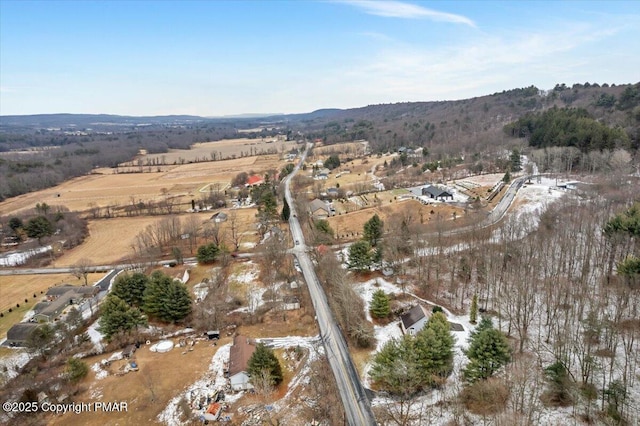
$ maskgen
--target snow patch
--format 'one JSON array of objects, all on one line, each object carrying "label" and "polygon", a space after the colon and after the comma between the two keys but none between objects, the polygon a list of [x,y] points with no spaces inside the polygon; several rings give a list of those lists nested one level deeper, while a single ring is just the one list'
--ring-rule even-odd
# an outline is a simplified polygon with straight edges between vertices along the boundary
[{"label": "snow patch", "polygon": [[25,263],[29,258],[39,254],[45,253],[51,250],[51,245],[47,246],[41,247],[18,252],[9,252],[1,256],[0,257],[0,267],[11,267],[21,265]]}]

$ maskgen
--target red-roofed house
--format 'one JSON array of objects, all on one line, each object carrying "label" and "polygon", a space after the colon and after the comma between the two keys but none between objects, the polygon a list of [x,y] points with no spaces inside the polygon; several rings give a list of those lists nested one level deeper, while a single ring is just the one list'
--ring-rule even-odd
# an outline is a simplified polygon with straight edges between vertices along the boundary
[{"label": "red-roofed house", "polygon": [[251,175],[247,180],[247,184],[246,182],[245,186],[248,187],[258,186],[264,183],[264,179],[261,177],[257,175]]}]

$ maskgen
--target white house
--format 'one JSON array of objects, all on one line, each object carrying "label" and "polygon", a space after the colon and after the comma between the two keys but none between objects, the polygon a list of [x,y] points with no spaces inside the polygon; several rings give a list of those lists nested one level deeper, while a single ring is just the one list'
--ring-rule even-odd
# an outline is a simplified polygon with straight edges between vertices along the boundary
[{"label": "white house", "polygon": [[295,296],[285,296],[283,299],[283,310],[295,310],[300,309],[300,303],[299,299]]},{"label": "white house", "polygon": [[426,313],[424,309],[421,305],[416,305],[407,312],[401,316],[401,321],[402,331],[406,334],[414,335],[424,328],[427,321],[427,317]]}]

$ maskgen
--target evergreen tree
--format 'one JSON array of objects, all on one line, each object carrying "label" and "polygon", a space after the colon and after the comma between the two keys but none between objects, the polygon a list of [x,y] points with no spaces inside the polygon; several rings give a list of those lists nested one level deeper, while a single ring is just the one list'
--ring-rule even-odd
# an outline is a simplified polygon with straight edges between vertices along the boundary
[{"label": "evergreen tree", "polygon": [[381,238],[383,233],[383,227],[384,223],[376,213],[373,217],[364,224],[363,235],[363,239],[367,241],[372,247],[375,247]]},{"label": "evergreen tree", "polygon": [[218,246],[214,243],[211,243],[198,247],[196,256],[198,263],[203,264],[210,264],[214,262],[220,250]]},{"label": "evergreen tree", "polygon": [[264,345],[263,343],[259,343],[249,360],[247,371],[250,377],[260,377],[263,371],[267,371],[270,375],[272,381],[272,385],[276,386],[282,382],[283,378],[281,366],[279,361],[272,350]]},{"label": "evergreen tree", "polygon": [[420,369],[424,383],[433,384],[436,377],[442,378],[449,375],[453,369],[453,359],[454,355],[453,350],[455,340],[445,315],[441,312],[437,312],[432,315],[423,329],[416,336],[415,349],[418,355]]},{"label": "evergreen tree", "polygon": [[102,311],[99,322],[99,331],[104,335],[107,340],[110,340],[112,336],[120,332],[129,332],[135,328],[147,324],[146,319],[138,308],[129,306],[125,301],[114,295],[109,295],[102,305]]},{"label": "evergreen tree", "polygon": [[73,383],[76,383],[86,376],[88,372],[88,367],[86,363],[81,360],[77,358],[72,357],[67,360],[66,367],[66,375],[68,380]]},{"label": "evergreen tree", "polygon": [[152,275],[149,283],[144,293],[144,310],[147,315],[157,318],[163,321],[174,323],[185,318],[191,312],[192,304],[191,296],[185,285],[179,281],[173,279],[160,271],[155,271]]},{"label": "evergreen tree", "polygon": [[511,180],[511,175],[509,170],[507,170],[504,175],[502,181],[505,183],[509,183]]},{"label": "evergreen tree", "polygon": [[168,322],[175,323],[183,319],[192,312],[192,299],[188,289],[181,281],[173,280],[171,285],[169,288],[169,292],[166,296],[164,313],[161,319]]},{"label": "evergreen tree", "polygon": [[331,155],[328,159],[324,161],[324,166],[329,169],[332,170],[340,166],[340,160],[338,156],[338,155],[333,154],[335,155]]},{"label": "evergreen tree", "polygon": [[416,336],[404,335],[401,339],[388,341],[374,357],[371,369],[369,373],[372,379],[382,388],[397,395],[409,396],[420,390],[433,385],[450,374],[453,368],[453,349],[455,340],[450,330],[450,326],[443,313],[436,313],[429,320],[423,329]]},{"label": "evergreen tree", "polygon": [[486,379],[492,376],[497,370],[510,361],[511,357],[511,349],[505,336],[501,331],[494,329],[490,319],[483,318],[480,324],[471,335],[469,348],[465,352],[470,361],[463,373],[465,378],[470,382],[474,382],[480,379]]},{"label": "evergreen tree", "polygon": [[334,232],[329,223],[327,220],[320,219],[314,221],[314,225],[317,230],[332,237],[333,237],[334,233]]},{"label": "evergreen tree", "polygon": [[281,217],[283,221],[288,221],[290,217],[290,208],[286,199],[286,197],[283,197],[283,206],[282,210]]},{"label": "evergreen tree", "polygon": [[30,219],[25,228],[26,233],[28,237],[37,239],[40,245],[42,237],[53,235],[54,230],[53,226],[47,217],[43,216],[37,216],[37,217]]},{"label": "evergreen tree", "polygon": [[477,314],[478,308],[477,301],[477,294],[474,294],[473,296],[471,305],[470,310],[470,322],[471,324],[475,324],[477,320]]},{"label": "evergreen tree", "polygon": [[515,149],[514,148],[510,156],[510,161],[511,171],[517,172],[521,170],[521,161],[520,154],[519,150]]},{"label": "evergreen tree", "polygon": [[131,306],[142,307],[144,292],[149,281],[149,279],[145,274],[138,272],[131,274],[126,273],[118,276],[115,281],[112,288],[111,294],[118,297],[126,302],[126,303]]},{"label": "evergreen tree", "polygon": [[24,227],[23,222],[19,217],[11,217],[9,220],[8,224],[10,229],[15,232],[19,229]]},{"label": "evergreen tree", "polygon": [[348,259],[349,268],[359,271],[369,270],[372,262],[371,255],[371,247],[369,243],[365,240],[361,240],[354,243],[349,247],[349,261]]},{"label": "evergreen tree", "polygon": [[418,360],[418,352],[414,348],[415,338],[407,334],[397,340],[395,339],[388,341],[379,352],[375,354],[369,374],[372,380],[381,388],[395,395],[410,396],[422,389],[424,384],[423,377]]},{"label": "evergreen tree", "polygon": [[379,289],[373,293],[370,308],[370,312],[373,318],[385,318],[389,316],[390,312],[390,303],[389,298],[383,290]]},{"label": "evergreen tree", "polygon": [[274,194],[272,190],[268,189],[262,193],[260,200],[261,205],[260,208],[270,219],[277,217],[277,202]]}]

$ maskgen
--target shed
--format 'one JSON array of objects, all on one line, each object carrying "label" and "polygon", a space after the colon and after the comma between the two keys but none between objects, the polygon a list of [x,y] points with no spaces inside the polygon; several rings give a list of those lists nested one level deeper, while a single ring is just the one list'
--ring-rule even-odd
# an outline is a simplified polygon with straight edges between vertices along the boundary
[{"label": "shed", "polygon": [[220,337],[220,331],[218,330],[210,330],[205,333],[209,340],[219,339]]}]

